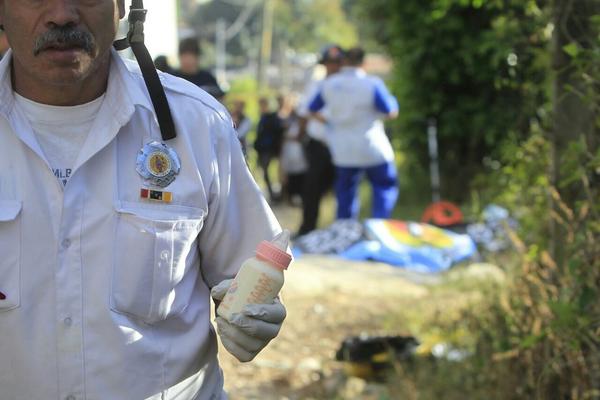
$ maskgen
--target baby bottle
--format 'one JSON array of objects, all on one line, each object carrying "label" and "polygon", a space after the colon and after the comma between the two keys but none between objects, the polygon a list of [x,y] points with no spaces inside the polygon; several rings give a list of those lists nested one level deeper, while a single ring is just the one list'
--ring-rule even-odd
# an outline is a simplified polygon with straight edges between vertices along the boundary
[{"label": "baby bottle", "polygon": [[255,256],[246,260],[242,265],[234,280],[216,311],[218,315],[229,320],[234,313],[239,313],[248,304],[263,304],[270,303],[278,294],[284,283],[284,275],[283,271],[287,269],[292,259],[291,255],[286,252],[290,235],[288,230],[284,230],[270,242],[264,240],[258,245]]}]

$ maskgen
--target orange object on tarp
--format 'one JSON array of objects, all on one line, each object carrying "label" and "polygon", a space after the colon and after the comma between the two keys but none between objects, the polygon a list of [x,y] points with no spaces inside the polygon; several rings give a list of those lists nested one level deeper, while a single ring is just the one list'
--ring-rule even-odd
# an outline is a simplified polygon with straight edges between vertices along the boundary
[{"label": "orange object on tarp", "polygon": [[463,223],[463,215],[458,206],[448,201],[440,201],[431,204],[426,209],[421,220],[422,222],[445,227]]}]

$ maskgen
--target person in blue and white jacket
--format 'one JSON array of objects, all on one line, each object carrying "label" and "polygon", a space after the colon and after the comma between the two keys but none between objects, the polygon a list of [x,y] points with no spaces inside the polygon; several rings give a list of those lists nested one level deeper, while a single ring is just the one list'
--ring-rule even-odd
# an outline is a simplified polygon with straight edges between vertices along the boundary
[{"label": "person in blue and white jacket", "polygon": [[[399,108],[397,101],[390,93],[381,79],[367,74],[362,68],[365,54],[361,48],[352,48],[346,53],[345,65],[340,72],[324,82],[320,90],[311,101],[309,110],[329,126],[327,139],[336,169],[335,190],[338,205],[337,212],[337,219],[358,219],[360,208],[358,189],[361,178],[364,172],[373,188],[372,214],[373,218],[390,218],[399,193],[398,182],[393,149],[384,129],[383,119],[397,117]],[[328,111],[326,119],[317,113],[326,107]]]}]

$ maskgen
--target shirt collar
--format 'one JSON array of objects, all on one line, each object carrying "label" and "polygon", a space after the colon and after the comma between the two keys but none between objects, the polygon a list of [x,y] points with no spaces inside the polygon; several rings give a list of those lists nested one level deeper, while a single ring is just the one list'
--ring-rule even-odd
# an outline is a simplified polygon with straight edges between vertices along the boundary
[{"label": "shirt collar", "polygon": [[348,66],[344,66],[343,68],[342,66],[341,72],[347,74],[359,76],[363,76],[367,74],[366,73],[362,68],[358,67]]},{"label": "shirt collar", "polygon": [[[126,61],[119,55],[115,49],[111,49],[111,63],[105,101],[108,101],[114,113],[115,118],[119,119],[124,125],[134,112],[135,106],[139,106],[148,110],[154,112],[153,106],[147,92],[141,90],[139,83],[141,74],[136,62],[130,61]],[[13,91],[11,75],[12,61],[12,50],[9,49],[0,61],[0,112],[6,116],[10,114],[13,108],[15,101]]]},{"label": "shirt collar", "polygon": [[143,83],[140,70],[136,62],[123,59],[115,49],[111,49],[111,65],[105,100],[111,108],[114,113],[114,117],[123,125],[127,123],[134,111],[136,106],[144,108],[153,113],[154,109],[147,91],[143,91],[140,86],[140,81]]}]

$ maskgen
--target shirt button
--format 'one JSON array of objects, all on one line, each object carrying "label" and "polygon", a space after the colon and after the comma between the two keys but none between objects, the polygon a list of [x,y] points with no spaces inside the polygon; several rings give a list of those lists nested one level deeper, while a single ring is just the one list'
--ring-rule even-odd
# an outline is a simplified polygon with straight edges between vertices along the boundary
[{"label": "shirt button", "polygon": [[71,245],[71,240],[69,239],[64,239],[61,244],[64,249],[66,249],[70,247]]},{"label": "shirt button", "polygon": [[68,327],[70,327],[72,324],[72,319],[70,317],[66,317],[63,321],[64,325]]}]

